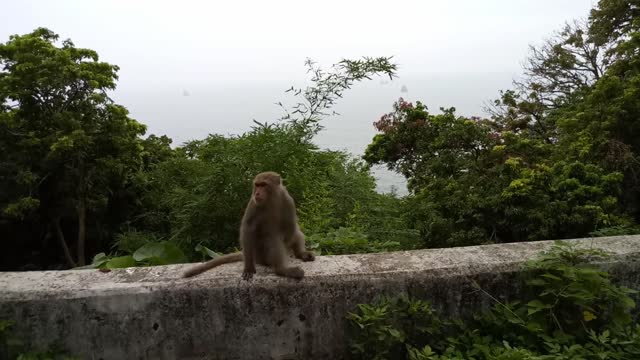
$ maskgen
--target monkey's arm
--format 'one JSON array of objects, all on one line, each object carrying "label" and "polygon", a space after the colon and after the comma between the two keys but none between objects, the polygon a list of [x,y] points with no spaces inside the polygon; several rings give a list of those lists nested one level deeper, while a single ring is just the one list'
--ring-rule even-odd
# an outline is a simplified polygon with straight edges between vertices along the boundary
[{"label": "monkey's arm", "polygon": [[202,264],[193,267],[185,272],[182,276],[185,278],[194,276],[220,265],[233,262],[242,261],[243,259],[243,252],[235,252],[217,257]]},{"label": "monkey's arm", "polygon": [[251,279],[256,272],[255,263],[255,246],[251,245],[243,249],[244,261],[244,268],[242,276],[243,280],[247,280]]},{"label": "monkey's arm", "polygon": [[256,260],[255,257],[256,247],[255,240],[255,236],[252,237],[252,232],[247,233],[246,229],[241,229],[241,242],[243,250],[244,268],[242,276],[243,280],[247,280],[251,279],[256,272],[255,264]]}]

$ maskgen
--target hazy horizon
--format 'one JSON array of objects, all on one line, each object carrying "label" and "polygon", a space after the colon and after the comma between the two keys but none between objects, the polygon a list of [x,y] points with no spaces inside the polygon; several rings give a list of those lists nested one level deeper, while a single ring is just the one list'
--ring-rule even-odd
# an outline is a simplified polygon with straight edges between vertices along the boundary
[{"label": "hazy horizon", "polygon": [[327,118],[323,123],[326,128],[315,141],[321,146],[361,154],[375,133],[372,123],[392,108],[392,103],[402,96],[410,102],[422,101],[435,113],[441,107],[457,107],[459,115],[482,115],[483,102],[497,98],[499,90],[510,88],[512,80],[521,74],[521,64],[527,54],[529,45],[538,44],[569,21],[586,17],[594,2],[590,0],[552,1],[461,1],[451,2],[397,1],[393,3],[369,1],[326,1],[315,3],[288,0],[270,3],[253,1],[214,3],[190,1],[138,1],[134,2],[34,1],[9,2],[0,7],[9,16],[0,23],[0,41],[6,42],[10,35],[28,33],[38,27],[47,27],[60,35],[61,39],[71,38],[76,46],[97,50],[101,60],[120,66],[118,87],[113,94],[114,100],[129,109],[132,117],[148,126],[148,134],[166,134],[178,145],[188,140],[205,138],[209,133],[238,134],[248,130],[253,121],[275,121],[283,112],[273,103],[288,98],[284,91],[293,84],[304,87],[307,77],[304,61],[309,57],[325,68],[345,58],[392,56],[398,65],[398,79],[384,84],[378,79],[358,84],[334,108],[342,115]]}]

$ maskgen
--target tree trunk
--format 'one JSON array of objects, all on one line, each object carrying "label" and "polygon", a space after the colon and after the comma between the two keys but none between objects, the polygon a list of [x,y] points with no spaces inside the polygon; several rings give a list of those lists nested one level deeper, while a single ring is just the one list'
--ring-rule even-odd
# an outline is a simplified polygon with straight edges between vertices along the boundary
[{"label": "tree trunk", "polygon": [[78,212],[78,228],[77,249],[77,253],[78,263],[81,267],[85,265],[85,250],[86,228],[86,202],[84,198],[81,198],[79,202],[77,210]]},{"label": "tree trunk", "polygon": [[56,233],[58,239],[62,248],[67,262],[70,267],[75,267],[76,265],[72,257],[69,249],[64,238],[64,235],[61,228],[59,219],[54,219],[53,223]]}]

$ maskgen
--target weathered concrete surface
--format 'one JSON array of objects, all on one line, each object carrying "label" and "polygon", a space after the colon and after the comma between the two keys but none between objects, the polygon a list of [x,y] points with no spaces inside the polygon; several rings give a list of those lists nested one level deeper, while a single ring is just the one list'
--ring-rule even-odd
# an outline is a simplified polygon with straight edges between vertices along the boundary
[{"label": "weathered concrete surface", "polygon": [[[17,336],[30,340],[36,348],[58,340],[73,353],[87,359],[305,359],[319,358],[338,359],[346,355],[344,316],[359,303],[369,302],[382,294],[409,294],[429,298],[437,308],[450,314],[458,314],[490,305],[490,301],[472,288],[471,281],[477,281],[485,290],[502,299],[511,297],[517,289],[513,279],[521,264],[548,248],[553,242],[546,241],[379,254],[318,257],[314,263],[303,263],[307,278],[300,281],[279,278],[263,267],[259,267],[257,276],[250,282],[240,281],[241,264],[228,264],[191,279],[178,278],[187,265],[121,269],[105,273],[94,270],[0,273],[0,318],[17,320]],[[614,254],[609,265],[617,281],[633,288],[640,288],[640,235],[574,240],[582,246],[603,248]]]}]

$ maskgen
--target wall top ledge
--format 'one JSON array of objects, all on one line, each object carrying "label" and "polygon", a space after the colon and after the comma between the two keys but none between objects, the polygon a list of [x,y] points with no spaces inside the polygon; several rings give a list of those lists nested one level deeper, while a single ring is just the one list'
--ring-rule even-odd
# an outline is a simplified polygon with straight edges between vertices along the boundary
[{"label": "wall top ledge", "polygon": [[[248,282],[239,279],[243,266],[239,263],[224,265],[189,279],[180,278],[183,271],[193,264],[179,264],[162,266],[113,269],[109,272],[93,270],[37,271],[0,273],[0,302],[29,301],[52,297],[61,298],[74,298],[143,293],[162,290],[240,287],[263,287],[286,286],[295,280],[278,277],[269,269],[258,265],[256,277]],[[304,263],[291,259],[289,263],[299,265],[305,270],[305,278],[300,281],[313,285],[329,282],[351,281],[355,279],[376,278],[388,276],[409,277],[427,273],[431,276],[443,277],[477,273],[514,271],[526,261],[534,258],[542,251],[550,248],[554,241],[537,241],[476,246],[381,253],[332,256],[318,256],[314,262]],[[640,253],[640,235],[565,240],[585,248],[595,247],[611,252],[615,260],[625,260],[638,261]]]}]

